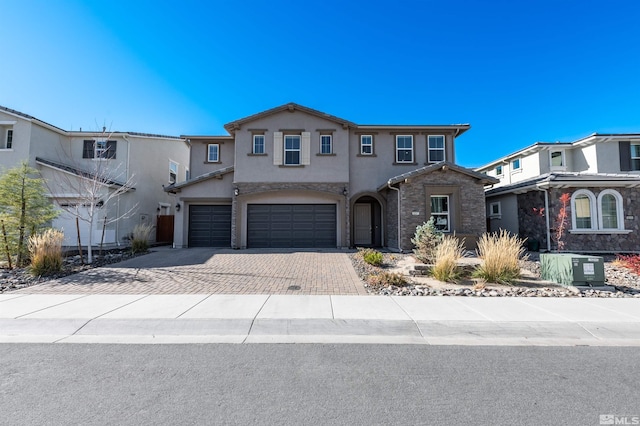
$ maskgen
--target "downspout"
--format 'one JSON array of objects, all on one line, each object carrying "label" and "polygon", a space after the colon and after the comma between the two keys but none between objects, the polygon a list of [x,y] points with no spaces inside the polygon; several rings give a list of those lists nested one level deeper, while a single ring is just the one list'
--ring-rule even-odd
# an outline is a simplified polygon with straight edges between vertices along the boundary
[{"label": "downspout", "polygon": [[401,241],[401,202],[400,191],[399,189],[392,186],[391,181],[390,179],[387,183],[388,188],[397,192],[398,201],[397,204],[398,228],[397,237],[398,249],[402,254]]},{"label": "downspout", "polygon": [[[125,164],[125,172],[126,180],[128,183],[130,176],[129,177],[130,158],[130,140],[128,139],[126,134],[122,134],[123,138],[127,143],[127,156]],[[116,220],[116,241],[119,247],[120,243],[120,220]],[[118,195],[117,200],[117,212],[118,218],[120,215],[120,195]]]}]

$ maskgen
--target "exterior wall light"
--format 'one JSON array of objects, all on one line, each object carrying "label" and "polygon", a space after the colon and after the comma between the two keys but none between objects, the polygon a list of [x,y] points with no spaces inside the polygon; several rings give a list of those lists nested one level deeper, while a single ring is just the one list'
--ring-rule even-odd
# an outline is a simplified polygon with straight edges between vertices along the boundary
[{"label": "exterior wall light", "polygon": [[175,205],[175,208],[178,213],[181,209],[181,206],[179,202]]},{"label": "exterior wall light", "polygon": [[236,187],[235,189],[234,187],[234,195],[237,196],[238,196],[240,192],[239,190],[240,189]]}]

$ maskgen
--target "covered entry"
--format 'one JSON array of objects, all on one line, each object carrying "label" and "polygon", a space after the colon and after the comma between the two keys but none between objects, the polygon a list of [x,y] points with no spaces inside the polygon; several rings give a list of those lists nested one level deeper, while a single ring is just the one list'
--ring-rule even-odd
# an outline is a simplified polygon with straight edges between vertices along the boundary
[{"label": "covered entry", "polygon": [[254,248],[335,248],[337,243],[336,204],[247,204],[247,247]]},{"label": "covered entry", "polygon": [[353,205],[353,245],[363,247],[380,247],[383,245],[382,232],[382,208],[380,202],[375,198],[371,196],[362,196],[357,199]]},{"label": "covered entry", "polygon": [[231,205],[191,205],[189,208],[189,247],[230,247],[231,243]]}]

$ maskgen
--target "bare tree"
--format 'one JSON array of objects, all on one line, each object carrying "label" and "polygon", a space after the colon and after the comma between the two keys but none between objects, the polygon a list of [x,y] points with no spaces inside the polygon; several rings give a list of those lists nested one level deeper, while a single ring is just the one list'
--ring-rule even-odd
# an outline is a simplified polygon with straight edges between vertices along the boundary
[{"label": "bare tree", "polygon": [[[122,169],[122,164],[114,165],[115,153],[115,145],[111,139],[112,133],[107,133],[104,127],[102,132],[94,135],[93,139],[84,141],[83,152],[91,151],[91,162],[81,162],[72,157],[70,149],[64,150],[59,163],[38,158],[38,161],[58,171],[50,179],[46,179],[49,190],[53,198],[58,200],[59,206],[75,218],[77,223],[81,222],[88,228],[87,255],[88,264],[93,262],[93,233],[95,224],[100,223],[103,229],[109,224],[131,217],[137,209],[137,202],[121,213],[117,208],[115,213],[107,214],[118,201],[123,194],[134,190],[134,175],[127,176],[127,171]],[[62,198],[67,199],[65,203],[59,202]],[[80,241],[80,231],[77,237]],[[58,192],[51,190],[55,188]]]}]

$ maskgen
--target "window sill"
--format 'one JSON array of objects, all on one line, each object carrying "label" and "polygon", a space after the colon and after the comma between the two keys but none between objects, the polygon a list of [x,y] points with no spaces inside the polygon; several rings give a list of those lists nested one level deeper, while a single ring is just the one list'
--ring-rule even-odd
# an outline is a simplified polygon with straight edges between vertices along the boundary
[{"label": "window sill", "polygon": [[283,164],[278,166],[278,167],[283,168],[301,168],[305,167],[305,165],[299,164]]},{"label": "window sill", "polygon": [[510,172],[512,175],[515,174],[520,173],[522,172],[522,168],[518,168],[520,169],[513,170]]},{"label": "window sill", "polygon": [[489,219],[501,219],[501,214],[494,214],[492,215],[488,215]]},{"label": "window sill", "polygon": [[415,162],[394,162],[391,164],[396,165],[416,165],[419,163]]},{"label": "window sill", "polygon": [[247,153],[247,156],[268,156],[268,154],[266,153]]},{"label": "window sill", "polygon": [[614,229],[608,230],[604,229],[584,230],[575,230],[571,229],[568,233],[580,235],[581,234],[601,234],[605,235],[616,234],[628,234],[634,231],[631,230],[621,229]]},{"label": "window sill", "polygon": [[0,148],[0,152],[13,152],[13,148]]},{"label": "window sill", "polygon": [[441,160],[443,161],[431,162],[425,162],[424,165],[427,166],[445,162],[445,160]]},{"label": "window sill", "polygon": [[565,166],[551,166],[550,169],[550,171],[559,171],[563,172],[567,170],[567,167]]},{"label": "window sill", "polygon": [[357,154],[357,157],[377,157],[377,155],[375,154],[365,154],[359,153],[361,154]]},{"label": "window sill", "polygon": [[219,161],[204,161],[204,164],[218,164],[222,162]]},{"label": "window sill", "polygon": [[316,153],[316,156],[336,156],[336,154],[334,153]]}]

